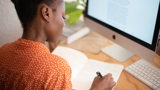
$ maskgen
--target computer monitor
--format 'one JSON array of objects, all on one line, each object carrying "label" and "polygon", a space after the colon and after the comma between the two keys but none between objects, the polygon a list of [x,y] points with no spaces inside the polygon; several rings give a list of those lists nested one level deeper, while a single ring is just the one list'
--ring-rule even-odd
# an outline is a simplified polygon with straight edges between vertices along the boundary
[{"label": "computer monitor", "polygon": [[156,46],[158,35],[160,24],[160,10],[159,6],[160,4],[160,0],[87,0],[87,2],[86,15],[88,24],[92,29],[97,31],[98,32],[117,43],[123,47],[128,49],[138,55],[145,59],[149,60],[153,60],[155,53]]}]

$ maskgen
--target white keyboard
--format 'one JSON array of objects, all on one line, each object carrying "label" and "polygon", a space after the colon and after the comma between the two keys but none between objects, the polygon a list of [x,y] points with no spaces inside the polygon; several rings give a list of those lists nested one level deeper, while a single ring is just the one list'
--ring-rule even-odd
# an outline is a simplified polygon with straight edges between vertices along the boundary
[{"label": "white keyboard", "polygon": [[125,70],[134,76],[138,79],[142,81],[144,83],[149,86],[153,89],[156,90],[160,90],[160,68],[157,68],[148,62],[142,59],[132,64],[126,68],[125,69]]}]

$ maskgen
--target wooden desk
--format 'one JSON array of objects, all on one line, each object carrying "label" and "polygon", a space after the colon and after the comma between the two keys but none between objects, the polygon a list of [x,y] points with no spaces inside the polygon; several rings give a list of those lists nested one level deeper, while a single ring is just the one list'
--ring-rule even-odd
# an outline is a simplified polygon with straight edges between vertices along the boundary
[{"label": "wooden desk", "polygon": [[[123,71],[120,77],[118,83],[117,81],[117,85],[115,89],[116,90],[152,90],[151,88],[146,85],[142,82],[137,79],[125,71],[123,69]],[[104,62],[115,63],[124,65],[124,67],[125,67],[131,64],[140,59],[140,57],[135,55],[136,56],[131,57],[130,59],[123,62],[119,62],[107,55],[102,52],[100,52],[96,54],[91,53],[86,51],[81,51],[84,53],[90,58],[102,61]],[[156,56],[152,63],[159,67],[160,67],[160,65],[157,64],[160,63],[160,57],[158,56]],[[85,42],[80,42],[83,43]]]}]

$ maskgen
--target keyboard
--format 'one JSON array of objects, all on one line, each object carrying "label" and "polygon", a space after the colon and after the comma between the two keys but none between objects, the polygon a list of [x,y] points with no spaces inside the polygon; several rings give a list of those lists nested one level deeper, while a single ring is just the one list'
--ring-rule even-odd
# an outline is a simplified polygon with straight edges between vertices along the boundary
[{"label": "keyboard", "polygon": [[125,72],[126,71],[141,81],[150,87],[155,90],[160,90],[160,68],[158,68],[154,66],[150,63],[142,59],[138,61],[125,68]]}]

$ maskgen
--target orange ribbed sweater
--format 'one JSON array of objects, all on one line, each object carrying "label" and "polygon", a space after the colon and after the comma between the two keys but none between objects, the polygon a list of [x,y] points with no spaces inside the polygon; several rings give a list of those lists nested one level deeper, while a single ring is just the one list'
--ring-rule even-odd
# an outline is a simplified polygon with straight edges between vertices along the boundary
[{"label": "orange ribbed sweater", "polygon": [[32,41],[30,40],[20,39],[12,43],[8,44],[5,45],[0,48],[0,90],[71,90],[71,79],[70,81],[71,75],[71,70],[68,64],[65,60],[60,57],[57,56],[50,53],[48,48],[44,45],[41,43]]}]

